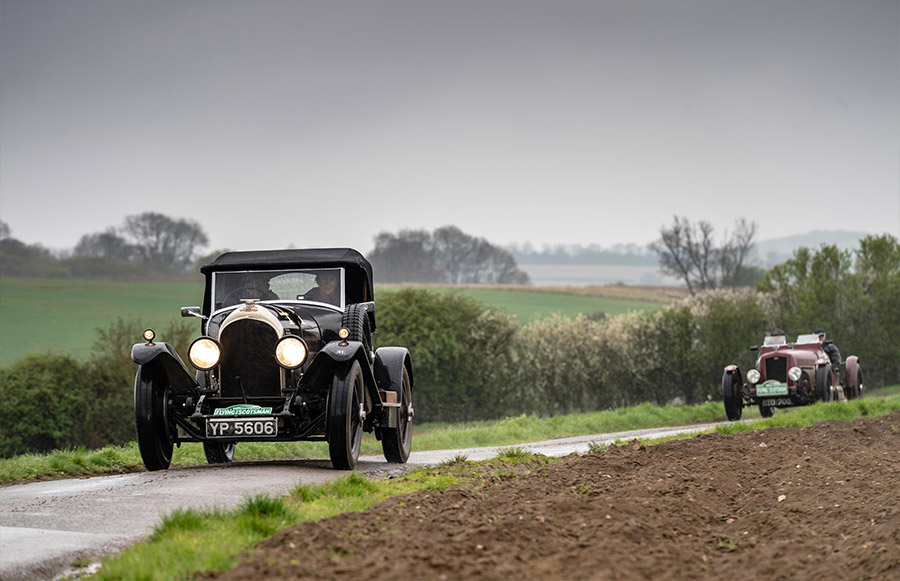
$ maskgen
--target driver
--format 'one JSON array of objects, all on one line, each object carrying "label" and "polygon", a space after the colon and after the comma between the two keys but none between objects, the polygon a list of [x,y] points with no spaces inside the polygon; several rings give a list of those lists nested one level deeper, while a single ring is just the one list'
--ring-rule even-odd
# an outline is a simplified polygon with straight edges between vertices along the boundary
[{"label": "driver", "polygon": [[816,328],[813,332],[818,338],[819,343],[822,344],[823,349],[830,359],[833,371],[836,374],[840,377],[841,363],[841,357],[838,349],[834,343],[830,341],[826,343],[826,334],[823,328]]},{"label": "driver", "polygon": [[316,276],[316,280],[317,286],[306,292],[304,298],[308,300],[323,302],[332,304],[336,306],[340,306],[341,299],[339,285],[339,275],[338,271],[328,270],[319,272]]},{"label": "driver", "polygon": [[246,299],[271,300],[277,299],[279,297],[269,289],[269,275],[262,273],[246,273],[241,279],[241,284],[236,287],[232,294],[236,294],[232,298],[237,300]]}]

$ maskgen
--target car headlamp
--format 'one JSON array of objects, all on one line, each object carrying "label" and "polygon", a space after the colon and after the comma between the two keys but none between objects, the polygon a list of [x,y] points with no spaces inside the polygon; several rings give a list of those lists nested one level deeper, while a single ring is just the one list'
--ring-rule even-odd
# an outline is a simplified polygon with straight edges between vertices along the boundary
[{"label": "car headlamp", "polygon": [[277,361],[280,366],[286,369],[294,369],[302,365],[306,359],[308,352],[307,347],[303,340],[298,337],[292,335],[288,335],[279,340],[275,349],[275,356]]},{"label": "car headlamp", "polygon": [[193,366],[202,371],[206,371],[211,369],[219,363],[221,352],[219,345],[216,341],[208,337],[199,337],[192,342],[188,351],[189,358]]},{"label": "car headlamp", "polygon": [[789,369],[788,374],[789,379],[795,382],[799,380],[802,374],[801,368],[797,367],[793,367]]},{"label": "car headlamp", "polygon": [[760,372],[755,369],[751,369],[747,372],[746,377],[748,382],[754,384],[758,382],[760,378]]}]

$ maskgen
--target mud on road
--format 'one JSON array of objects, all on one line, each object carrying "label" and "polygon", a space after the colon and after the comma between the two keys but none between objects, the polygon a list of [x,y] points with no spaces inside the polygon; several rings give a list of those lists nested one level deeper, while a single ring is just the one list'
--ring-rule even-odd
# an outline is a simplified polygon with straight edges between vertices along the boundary
[{"label": "mud on road", "polygon": [[440,491],[424,491],[386,501],[365,512],[348,514],[287,529],[258,545],[239,565],[219,578],[241,580],[287,578],[310,579],[699,579],[725,577],[729,579],[900,579],[900,411],[887,416],[845,423],[831,420],[803,429],[772,429],[727,436],[715,434],[643,448],[638,442],[579,457],[575,456],[482,486]]}]

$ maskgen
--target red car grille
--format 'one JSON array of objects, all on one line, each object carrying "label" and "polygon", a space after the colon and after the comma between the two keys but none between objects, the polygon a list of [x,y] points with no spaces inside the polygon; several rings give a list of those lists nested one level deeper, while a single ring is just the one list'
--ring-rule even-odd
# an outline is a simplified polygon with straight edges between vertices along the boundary
[{"label": "red car grille", "polygon": [[787,357],[772,357],[765,360],[765,379],[770,380],[775,380],[787,383]]}]

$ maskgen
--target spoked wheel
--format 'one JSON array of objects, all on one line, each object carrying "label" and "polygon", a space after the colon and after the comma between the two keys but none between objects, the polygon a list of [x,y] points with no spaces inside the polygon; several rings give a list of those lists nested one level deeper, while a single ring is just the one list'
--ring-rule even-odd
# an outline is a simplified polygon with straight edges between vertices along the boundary
[{"label": "spoked wheel", "polygon": [[726,371],[723,376],[722,393],[727,419],[731,421],[736,421],[741,419],[743,403],[740,392],[741,388],[740,379],[740,373],[735,371]]},{"label": "spoked wheel", "polygon": [[352,364],[344,366],[334,378],[327,405],[327,437],[330,456],[334,468],[344,470],[353,470],[359,455],[362,436],[362,416],[363,377],[358,361],[353,361]]},{"label": "spoked wheel", "polygon": [[833,401],[834,395],[832,388],[833,383],[832,376],[830,369],[827,365],[821,365],[816,371],[816,400],[828,403]]},{"label": "spoked wheel", "polygon": [[759,407],[760,415],[764,418],[769,418],[773,416],[775,410],[774,406],[764,406],[760,402]]},{"label": "spoked wheel", "polygon": [[402,373],[402,386],[397,398],[400,404],[398,422],[398,426],[394,428],[382,428],[382,445],[384,456],[388,462],[397,463],[405,463],[408,459],[411,448],[413,412],[410,381],[408,371],[404,365]]},{"label": "spoked wheel", "polygon": [[170,425],[168,420],[166,400],[167,385],[163,381],[163,375],[146,366],[141,366],[136,374],[134,395],[137,439],[140,453],[145,467],[151,471],[167,469],[171,463],[173,448]]},{"label": "spoked wheel", "polygon": [[221,464],[230,463],[233,461],[236,444],[233,442],[203,442],[203,450],[208,464]]}]

